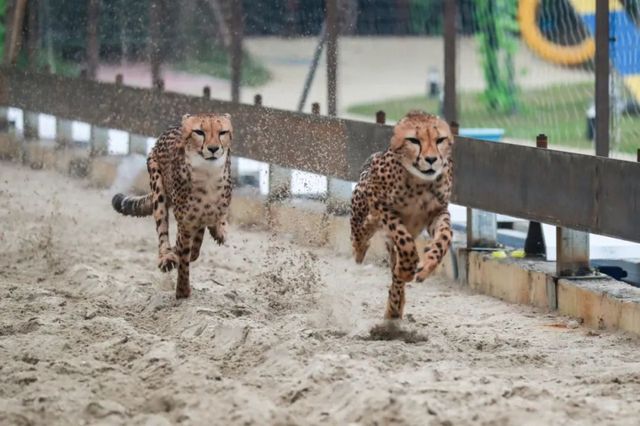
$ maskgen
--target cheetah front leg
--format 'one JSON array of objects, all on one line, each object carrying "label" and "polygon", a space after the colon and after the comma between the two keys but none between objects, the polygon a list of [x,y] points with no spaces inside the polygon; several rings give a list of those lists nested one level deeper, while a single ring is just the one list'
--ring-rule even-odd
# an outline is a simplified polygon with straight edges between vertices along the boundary
[{"label": "cheetah front leg", "polygon": [[391,240],[388,246],[390,257],[392,272],[392,281],[389,291],[385,316],[386,319],[398,319],[402,318],[405,304],[405,283],[413,280],[418,262],[419,258],[417,253],[414,239],[398,216],[390,212],[384,213],[382,221],[388,236]]},{"label": "cheetah front leg", "polygon": [[158,266],[161,271],[168,272],[172,270],[178,263],[178,257],[171,248],[169,240],[169,221],[168,202],[161,174],[157,162],[151,157],[147,163],[150,179],[150,183],[153,194],[153,214],[156,224],[156,229],[159,241],[159,255]]},{"label": "cheetah front leg", "polygon": [[179,224],[178,231],[178,236],[176,246],[176,251],[179,256],[178,275],[176,289],[176,297],[177,299],[190,297],[191,289],[189,279],[189,270],[191,255],[192,235],[189,229]]},{"label": "cheetah front leg", "polygon": [[215,226],[208,227],[210,233],[212,237],[219,245],[223,245],[225,243],[227,235],[227,224],[226,215],[219,219]]},{"label": "cheetah front leg", "polygon": [[351,227],[351,237],[353,253],[356,263],[362,263],[369,247],[369,242],[379,225],[379,219],[377,216],[370,214],[365,195],[356,187],[352,196],[350,225]]},{"label": "cheetah front leg", "polygon": [[416,276],[416,280],[420,282],[427,278],[436,268],[446,254],[451,243],[452,235],[450,217],[449,212],[445,209],[436,216],[434,218],[428,226],[429,233],[432,238],[431,242],[424,250],[423,258],[418,266],[418,270]]}]

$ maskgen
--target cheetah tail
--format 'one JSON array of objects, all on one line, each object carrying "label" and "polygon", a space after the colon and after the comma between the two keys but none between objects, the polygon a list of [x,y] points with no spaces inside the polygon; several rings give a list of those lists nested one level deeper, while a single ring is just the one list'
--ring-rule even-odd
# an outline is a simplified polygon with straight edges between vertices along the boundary
[{"label": "cheetah tail", "polygon": [[135,216],[139,217],[152,215],[153,211],[152,193],[141,196],[125,196],[124,194],[118,193],[112,197],[112,205],[115,210],[120,213],[127,216]]}]

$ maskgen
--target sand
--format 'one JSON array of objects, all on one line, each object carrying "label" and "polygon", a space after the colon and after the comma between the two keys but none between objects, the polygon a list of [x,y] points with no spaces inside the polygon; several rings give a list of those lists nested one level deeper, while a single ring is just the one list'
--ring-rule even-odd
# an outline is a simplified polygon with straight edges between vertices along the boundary
[{"label": "sand", "polygon": [[175,301],[173,293],[175,274],[163,275],[156,268],[156,247],[153,220],[120,217],[110,208],[110,192],[91,189],[87,183],[44,170],[37,171],[0,162],[0,425],[90,424],[113,425],[219,424],[223,425],[304,424],[418,425],[637,424],[640,407],[640,341],[629,335],[585,328],[566,318],[472,293],[439,277],[409,286],[406,318],[400,326],[385,325],[381,320],[389,277],[387,267],[372,265],[358,266],[325,250],[298,246],[265,231],[232,227],[228,243],[220,248],[207,238],[200,258],[192,267],[193,294],[189,300]]}]

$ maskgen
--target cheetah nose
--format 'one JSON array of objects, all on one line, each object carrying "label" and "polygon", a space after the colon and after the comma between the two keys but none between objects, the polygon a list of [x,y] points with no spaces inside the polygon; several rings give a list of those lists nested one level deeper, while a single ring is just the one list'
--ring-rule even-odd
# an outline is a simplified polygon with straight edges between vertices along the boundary
[{"label": "cheetah nose", "polygon": [[210,153],[215,154],[219,149],[219,147],[217,146],[208,146],[207,148],[209,152],[212,152]]},{"label": "cheetah nose", "polygon": [[437,157],[426,157],[425,160],[431,165],[437,161]]}]

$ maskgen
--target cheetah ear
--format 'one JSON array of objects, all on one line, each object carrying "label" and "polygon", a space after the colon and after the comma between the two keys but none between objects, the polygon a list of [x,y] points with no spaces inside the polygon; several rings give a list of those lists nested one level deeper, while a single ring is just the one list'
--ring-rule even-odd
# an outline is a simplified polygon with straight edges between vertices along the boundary
[{"label": "cheetah ear", "polygon": [[191,115],[189,114],[184,114],[182,117],[182,122],[184,123],[187,119],[191,117]]},{"label": "cheetah ear", "polygon": [[231,119],[231,114],[227,113],[224,113],[223,116],[224,117],[228,119]]}]

